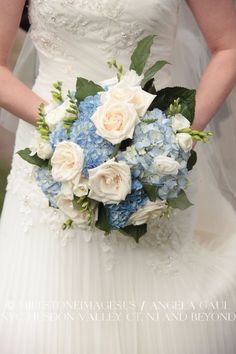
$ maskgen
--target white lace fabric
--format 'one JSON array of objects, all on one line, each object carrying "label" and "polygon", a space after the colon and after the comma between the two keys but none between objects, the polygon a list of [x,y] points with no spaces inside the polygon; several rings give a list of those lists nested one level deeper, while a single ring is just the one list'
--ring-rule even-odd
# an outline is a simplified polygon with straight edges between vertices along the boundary
[{"label": "white lace fabric", "polygon": [[[143,2],[132,0],[126,2],[122,0],[114,1],[103,0],[89,1],[57,1],[31,0],[30,10],[31,28],[31,36],[40,56],[40,74],[37,81],[48,86],[51,80],[62,80],[66,88],[73,85],[77,76],[86,77],[98,82],[113,76],[113,72],[107,69],[107,61],[114,57],[125,66],[129,65],[128,60],[136,42],[147,34],[157,34],[157,40],[152,52],[151,61],[159,59],[171,60],[177,21],[177,14],[179,2],[175,0],[157,1],[150,0]],[[159,86],[165,86],[170,80],[170,68],[166,67],[160,74]],[[145,11],[145,17],[142,16]]]}]

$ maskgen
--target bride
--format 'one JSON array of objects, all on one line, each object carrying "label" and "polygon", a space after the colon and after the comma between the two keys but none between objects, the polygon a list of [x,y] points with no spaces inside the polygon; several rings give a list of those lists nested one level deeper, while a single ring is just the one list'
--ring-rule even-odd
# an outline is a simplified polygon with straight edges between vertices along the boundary
[{"label": "bride", "polygon": [[[109,353],[150,354],[232,354],[236,352],[235,332],[236,310],[236,201],[235,169],[235,122],[228,106],[222,104],[233,89],[236,78],[236,14],[232,0],[188,0],[188,5],[192,12],[212,54],[211,59],[198,85],[196,111],[193,128],[203,130],[206,126],[215,133],[211,144],[197,147],[200,162],[192,174],[189,195],[194,204],[192,208],[173,215],[170,220],[149,225],[147,236],[141,238],[139,244],[114,232],[107,238],[99,231],[62,231],[60,216],[48,207],[47,201],[35,183],[31,167],[14,153],[13,162],[0,227],[0,354],[101,354]],[[190,86],[195,84],[207,52],[184,0],[93,0],[30,0],[31,38],[36,48],[39,59],[38,74],[31,91],[7,69],[7,62],[16,33],[25,0],[1,0],[0,5],[0,106],[21,119],[16,136],[15,151],[29,146],[32,139],[39,105],[49,101],[52,82],[62,80],[65,91],[73,86],[78,75],[98,82],[112,76],[105,62],[114,56],[126,66],[135,43],[147,34],[158,34],[152,53],[153,58],[168,60],[171,64],[156,78],[156,87],[160,88],[177,84]]]}]

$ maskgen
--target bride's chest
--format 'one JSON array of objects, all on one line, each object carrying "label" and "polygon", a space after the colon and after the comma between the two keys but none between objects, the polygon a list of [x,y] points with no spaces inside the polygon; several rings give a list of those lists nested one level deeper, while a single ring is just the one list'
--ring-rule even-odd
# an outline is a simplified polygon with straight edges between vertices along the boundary
[{"label": "bride's chest", "polygon": [[132,27],[135,26],[137,31],[141,27],[146,26],[151,28],[157,26],[160,21],[165,22],[167,26],[171,24],[173,16],[176,16],[176,12],[180,0],[30,0],[30,18],[33,25],[41,23],[45,25],[49,25],[59,31],[63,31],[73,33],[82,33],[87,30],[94,31],[98,31],[104,27],[115,28],[123,32],[132,31]]},{"label": "bride's chest", "polygon": [[31,37],[36,45],[37,49],[47,55],[60,56],[67,57],[74,53],[85,52],[88,45],[103,51],[107,57],[115,56],[120,52],[132,49],[135,43],[141,38],[148,34],[157,34],[159,41],[159,46],[162,46],[166,55],[167,49],[171,48],[176,26],[179,2],[183,0],[76,0],[30,0]]}]

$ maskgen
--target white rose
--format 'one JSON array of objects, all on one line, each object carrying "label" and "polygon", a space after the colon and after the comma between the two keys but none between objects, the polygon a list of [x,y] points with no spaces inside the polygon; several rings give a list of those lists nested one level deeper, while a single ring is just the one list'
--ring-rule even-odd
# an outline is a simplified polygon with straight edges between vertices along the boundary
[{"label": "white rose", "polygon": [[133,105],[125,102],[124,103],[112,101],[109,101],[103,105],[98,108],[91,119],[97,128],[96,133],[100,136],[109,141],[114,145],[128,138],[132,138],[135,127],[138,124],[139,120],[138,114]]},{"label": "white rose", "polygon": [[82,177],[78,180],[80,181],[72,181],[73,185],[73,192],[77,197],[81,197],[87,195],[89,191],[88,184],[88,179]]},{"label": "white rose", "polygon": [[179,168],[181,167],[180,165],[174,158],[161,155],[156,157],[155,156],[154,161],[152,167],[154,168],[155,172],[159,174],[160,176],[169,175],[177,175],[178,173]]},{"label": "white rose", "polygon": [[179,133],[177,134],[176,135],[176,141],[182,149],[186,152],[190,151],[192,149],[193,145],[193,141],[191,135],[186,133]]},{"label": "white rose", "polygon": [[187,128],[191,127],[190,126],[190,122],[181,114],[176,114],[176,115],[172,117],[172,127],[175,132],[182,129]]},{"label": "white rose", "polygon": [[131,193],[131,174],[129,166],[123,161],[119,162],[115,162],[113,158],[105,163],[93,169],[88,170],[89,174],[89,186],[90,190],[89,197],[95,200],[100,201],[104,203],[118,203],[126,198],[127,194]]},{"label": "white rose", "polygon": [[122,86],[119,84],[112,88],[108,91],[101,94],[101,99],[102,103],[107,103],[105,102],[113,100],[119,102],[126,102],[134,105],[135,108],[139,116],[144,116],[150,105],[156,96],[149,93],[143,90],[140,86],[136,87]]},{"label": "white rose", "polygon": [[154,202],[147,201],[149,202],[142,208],[133,214],[131,216],[128,221],[128,225],[132,224],[133,225],[139,225],[144,224],[151,220],[155,219],[160,216],[163,210],[167,208],[165,201],[158,200]]},{"label": "white rose", "polygon": [[52,168],[52,175],[55,180],[59,182],[63,182],[71,180],[77,176],[80,176],[82,171],[84,159],[83,150],[76,143],[65,141],[58,144],[55,150],[51,160]]},{"label": "white rose", "polygon": [[142,81],[144,77],[143,73],[140,77],[135,70],[129,70],[131,71],[127,71],[124,75],[121,76],[120,84],[122,85],[124,84],[126,86],[140,86]]},{"label": "white rose", "polygon": [[62,104],[53,109],[50,109],[51,106],[45,108],[46,112],[45,120],[48,125],[50,130],[53,131],[56,127],[59,122],[62,122],[66,115],[68,115],[67,111],[66,111],[70,106],[70,101],[71,100],[67,99]]},{"label": "white rose", "polygon": [[73,199],[67,197],[62,195],[60,195],[59,197],[58,195],[57,204],[58,208],[69,218],[76,224],[82,228],[88,228],[88,216],[89,216],[88,212],[82,212],[76,209],[74,209],[73,204]]}]

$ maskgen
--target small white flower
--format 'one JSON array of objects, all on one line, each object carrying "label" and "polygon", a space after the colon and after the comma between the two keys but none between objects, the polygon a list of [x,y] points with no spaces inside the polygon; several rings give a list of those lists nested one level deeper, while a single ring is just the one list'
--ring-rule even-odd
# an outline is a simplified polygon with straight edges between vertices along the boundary
[{"label": "small white flower", "polygon": [[81,228],[83,228],[87,229],[88,227],[88,217],[89,215],[87,211],[83,212],[80,211],[76,209],[74,209],[73,204],[73,199],[70,198],[62,195],[60,195],[59,197],[58,195],[57,204],[58,208],[69,218],[76,224]]},{"label": "small white flower", "polygon": [[157,173],[161,176],[168,175],[177,175],[179,170],[181,166],[174,158],[161,155],[154,158],[154,163],[153,161],[152,167],[156,173]]},{"label": "small white flower", "polygon": [[139,76],[136,72],[135,70],[130,70],[125,73],[125,74],[121,76],[120,84],[122,85],[131,87],[132,86],[140,86],[142,81],[144,77],[144,75],[143,74]]},{"label": "small white flower", "polygon": [[181,114],[176,114],[176,115],[172,117],[172,129],[176,132],[180,130],[185,128],[189,128],[190,126],[190,122]]},{"label": "small white flower", "polygon": [[132,104],[122,102],[108,101],[103,105],[98,108],[91,119],[97,128],[96,133],[100,136],[109,141],[114,145],[128,138],[132,138],[135,127],[139,122],[139,118],[137,112]]},{"label": "small white flower", "polygon": [[109,101],[113,100],[117,102],[124,102],[128,103],[133,104],[139,116],[144,116],[150,105],[156,96],[149,93],[143,90],[140,86],[134,87],[121,85],[121,83],[118,84],[106,92],[101,93],[101,99],[102,103],[105,103]]},{"label": "small white flower", "polygon": [[127,194],[131,193],[131,174],[129,166],[123,161],[119,162],[116,162],[112,159],[93,169],[88,170],[89,174],[89,189],[90,187],[89,197],[95,200],[100,201],[104,203],[118,203],[126,198]]},{"label": "small white flower", "polygon": [[88,185],[88,179],[83,177],[77,176],[72,180],[67,182],[63,182],[61,188],[60,195],[61,195],[68,198],[73,199],[74,195],[78,197],[82,197],[83,196],[88,195],[89,190]]},{"label": "small white flower", "polygon": [[77,182],[76,179],[72,181],[73,185],[73,192],[77,197],[81,197],[87,195],[89,191],[88,184],[88,179],[83,177],[81,177]]},{"label": "small white flower", "polygon": [[111,78],[103,81],[99,83],[102,86],[107,86],[110,88],[114,87],[115,86],[119,83],[121,85],[132,87],[136,86],[140,86],[144,77],[143,73],[140,77],[134,70],[130,70],[121,76],[120,83],[118,80],[117,76]]},{"label": "small white flower", "polygon": [[31,156],[35,155],[37,152],[38,157],[44,160],[49,159],[50,159],[53,153],[53,150],[50,143],[47,140],[43,139],[42,138],[38,132],[36,130],[35,134],[34,139],[32,143],[30,148],[31,150]]},{"label": "small white flower", "polygon": [[188,152],[192,149],[193,145],[193,141],[191,135],[186,133],[179,133],[177,134],[176,135],[176,141],[182,149],[186,152]]},{"label": "small white flower", "polygon": [[83,151],[80,146],[71,142],[65,141],[58,144],[55,150],[51,160],[52,168],[52,176],[56,181],[61,182],[69,181],[81,175],[84,160],[84,156]]},{"label": "small white flower", "polygon": [[42,139],[36,143],[38,144],[37,148],[37,153],[38,157],[44,160],[49,159],[50,159],[53,153],[53,150],[50,143],[46,140]]},{"label": "small white flower", "polygon": [[157,201],[153,202],[148,201],[146,205],[133,214],[131,216],[128,221],[128,225],[132,224],[135,225],[140,225],[148,222],[151,220],[155,219],[161,215],[163,211],[163,210],[167,208],[165,201],[161,201],[159,198]]},{"label": "small white flower", "polygon": [[62,122],[66,115],[68,115],[67,111],[66,111],[70,106],[70,101],[71,100],[67,99],[63,103],[55,108],[51,109],[52,106],[45,107],[46,114],[45,119],[46,123],[48,124],[49,128],[51,131],[55,130],[56,127],[58,123]]}]

